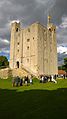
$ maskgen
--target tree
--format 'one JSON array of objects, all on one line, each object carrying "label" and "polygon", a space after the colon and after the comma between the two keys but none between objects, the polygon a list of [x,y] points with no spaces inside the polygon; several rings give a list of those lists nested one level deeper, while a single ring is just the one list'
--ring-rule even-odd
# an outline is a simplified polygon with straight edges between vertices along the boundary
[{"label": "tree", "polygon": [[67,58],[64,58],[64,63],[63,68],[66,72],[67,74]]},{"label": "tree", "polygon": [[6,56],[0,56],[0,69],[3,68],[5,68],[9,66],[9,64],[8,60]]},{"label": "tree", "polygon": [[62,66],[58,66],[58,70],[62,70]]}]

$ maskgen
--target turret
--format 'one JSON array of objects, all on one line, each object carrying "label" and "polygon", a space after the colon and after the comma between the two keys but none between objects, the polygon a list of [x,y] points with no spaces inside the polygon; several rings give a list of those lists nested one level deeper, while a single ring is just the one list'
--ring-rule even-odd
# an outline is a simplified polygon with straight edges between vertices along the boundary
[{"label": "turret", "polygon": [[18,32],[19,34],[20,28],[20,22],[14,21],[11,23],[11,33],[10,46],[10,68],[15,68],[14,61],[15,63],[15,57],[16,53],[15,55],[16,51],[16,47],[17,37]]},{"label": "turret", "polygon": [[57,47],[56,34],[56,26],[52,23],[51,18],[51,16],[48,16],[48,20],[47,29],[47,36],[49,49],[47,50],[49,50],[48,54],[49,58],[49,69],[50,75],[58,74],[57,73]]},{"label": "turret", "polygon": [[48,19],[48,24],[51,23],[51,16],[49,14]]},{"label": "turret", "polygon": [[11,33],[18,32],[20,29],[20,22],[15,22],[17,21],[11,23]]}]

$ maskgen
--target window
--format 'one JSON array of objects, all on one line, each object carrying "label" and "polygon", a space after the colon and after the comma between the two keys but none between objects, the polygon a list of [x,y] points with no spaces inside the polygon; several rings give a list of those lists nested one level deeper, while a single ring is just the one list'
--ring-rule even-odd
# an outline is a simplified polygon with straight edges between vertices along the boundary
[{"label": "window", "polygon": [[27,42],[31,41],[29,40],[31,39],[27,39]]},{"label": "window", "polygon": [[55,28],[54,31],[55,33]]},{"label": "window", "polygon": [[17,51],[19,52],[19,48]]},{"label": "window", "polygon": [[29,50],[29,46],[27,46],[27,50]]},{"label": "window", "polygon": [[29,59],[27,59],[27,62],[29,62]]},{"label": "window", "polygon": [[51,29],[49,28],[50,33],[51,31]]},{"label": "window", "polygon": [[17,44],[19,45],[19,41]]},{"label": "window", "polygon": [[34,37],[33,38],[34,40]]},{"label": "window", "polygon": [[28,28],[28,32],[30,32],[30,28]]},{"label": "window", "polygon": [[16,32],[18,32],[18,28],[16,28]]}]

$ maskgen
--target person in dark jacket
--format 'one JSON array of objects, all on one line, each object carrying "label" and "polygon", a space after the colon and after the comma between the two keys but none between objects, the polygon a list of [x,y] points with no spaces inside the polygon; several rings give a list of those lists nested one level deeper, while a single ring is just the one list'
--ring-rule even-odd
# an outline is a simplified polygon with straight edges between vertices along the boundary
[{"label": "person in dark jacket", "polygon": [[20,85],[21,87],[23,82],[21,78],[20,80]]}]

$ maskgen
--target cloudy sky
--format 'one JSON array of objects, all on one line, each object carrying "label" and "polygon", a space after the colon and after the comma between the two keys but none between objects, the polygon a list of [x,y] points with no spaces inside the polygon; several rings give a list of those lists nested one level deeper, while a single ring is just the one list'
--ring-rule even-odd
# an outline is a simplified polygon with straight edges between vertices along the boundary
[{"label": "cloudy sky", "polygon": [[39,22],[46,25],[47,21],[47,16],[49,12],[51,14],[53,23],[56,24],[57,28],[57,45],[58,53],[62,54],[63,52],[67,54],[67,0],[0,0],[0,55],[6,55],[9,59],[9,54],[10,38],[10,22],[14,20],[20,20],[22,24],[23,27],[25,27],[36,21],[40,21]]}]

